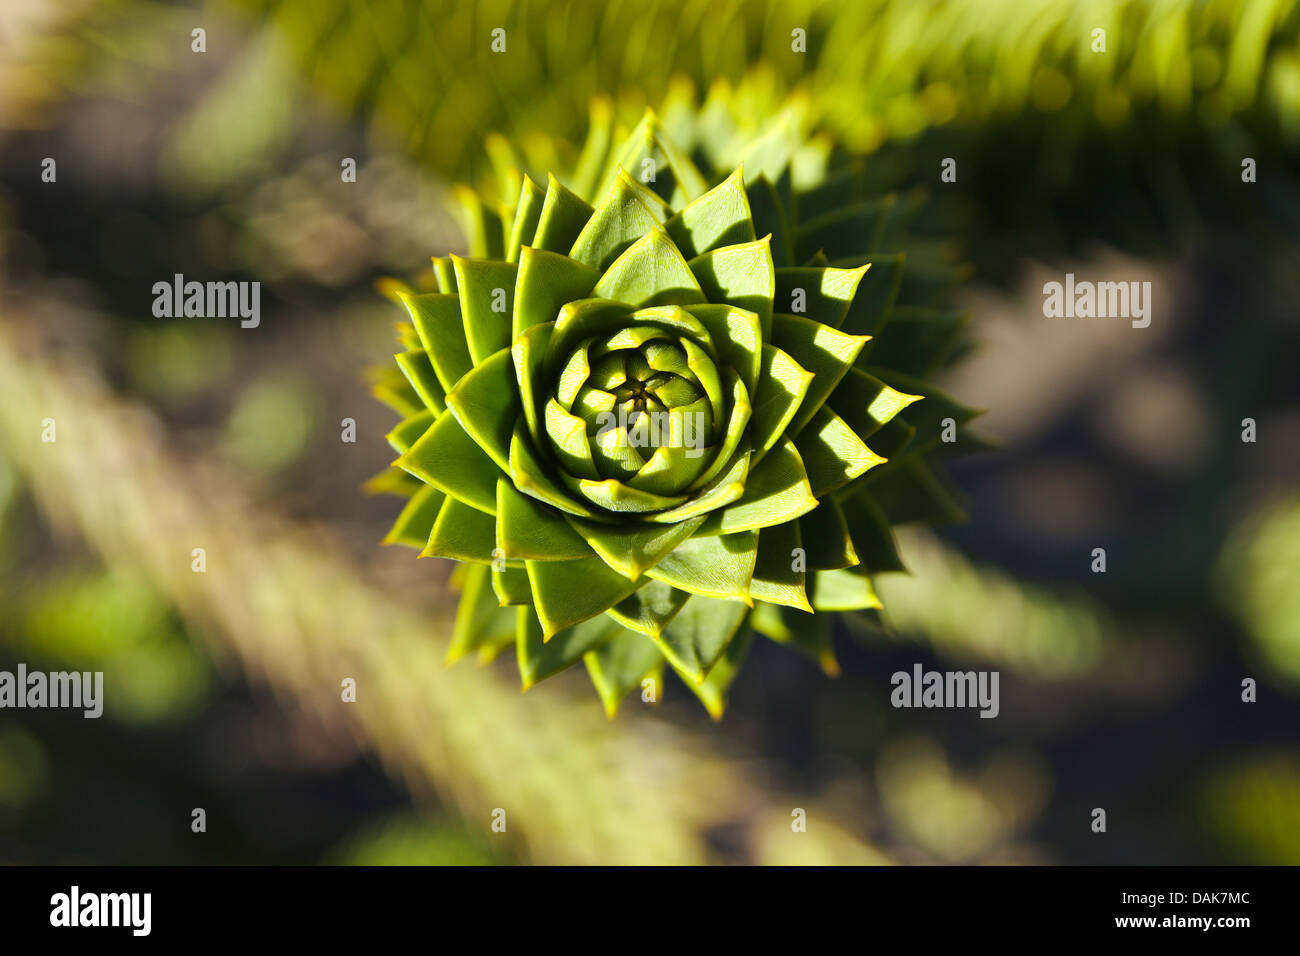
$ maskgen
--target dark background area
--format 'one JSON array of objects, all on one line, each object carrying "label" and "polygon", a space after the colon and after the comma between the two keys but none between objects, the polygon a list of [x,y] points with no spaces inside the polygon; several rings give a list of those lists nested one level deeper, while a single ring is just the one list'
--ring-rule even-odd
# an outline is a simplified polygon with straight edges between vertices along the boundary
[{"label": "dark background area", "polygon": [[[967,36],[926,43],[888,81],[824,54],[792,67],[783,59],[790,23],[812,23],[810,45],[839,51],[863,14],[841,4],[739,5],[745,43],[736,58],[683,35],[655,68],[618,76],[616,45],[644,46],[617,3],[601,16],[576,5],[501,5],[521,53],[492,79],[478,51],[407,78],[410,101],[388,95],[389,77],[482,31],[499,9],[433,4],[420,13],[440,25],[402,39],[397,5],[352,20],[343,4],[79,4],[43,20],[9,13],[11,67],[0,75],[0,319],[21,347],[72,359],[126,407],[148,412],[157,442],[185,466],[167,481],[199,499],[215,484],[237,493],[251,554],[280,540],[315,542],[380,600],[400,592],[436,647],[449,631],[447,569],[378,547],[397,506],[358,487],[389,460],[387,413],[369,397],[363,368],[388,358],[394,313],[372,285],[464,245],[444,202],[450,185],[476,176],[475,141],[540,128],[571,139],[591,94],[653,98],[673,72],[699,84],[768,68],[779,83],[830,100],[852,87],[858,109],[826,107],[825,127],[862,152],[862,115],[923,115],[941,80],[955,99],[951,115],[885,129],[866,156],[882,187],[927,185],[931,213],[972,271],[961,295],[978,346],[945,387],[977,408],[1003,447],[955,462],[971,520],[902,541],[912,575],[879,583],[893,633],[837,622],[838,679],[773,643],[758,642],[719,725],[677,687],[654,709],[630,701],[611,729],[579,679],[553,678],[517,701],[513,661],[458,665],[437,680],[467,688],[436,722],[400,704],[356,722],[293,673],[295,653],[322,660],[350,649],[290,640],[262,616],[243,642],[187,600],[185,542],[173,576],[101,542],[114,528],[47,482],[35,435],[43,406],[25,385],[1,381],[10,427],[0,417],[0,667],[103,670],[117,708],[98,721],[55,710],[0,713],[0,863],[556,862],[642,858],[653,840],[667,858],[741,862],[790,859],[775,843],[792,807],[813,807],[867,858],[902,862],[1293,863],[1300,861],[1300,378],[1300,254],[1294,102],[1278,94],[1296,57],[1296,12],[1283,3],[1257,58],[1257,96],[1226,106],[1214,81],[1197,85],[1188,107],[1138,79],[1159,20],[1132,3],[1111,35],[1118,89],[1134,104],[1121,118],[1099,112],[1083,59],[1089,3],[1053,20],[1021,51],[1042,63],[1023,102],[988,106],[989,52]],[[173,275],[262,281],[262,328],[151,316],[152,285]],[[888,675],[920,663],[928,669],[995,669],[1001,672],[1001,715],[890,708]],[[1154,283],[1154,322],[1044,318],[1041,286],[1066,274]],[[640,786],[608,771],[611,750],[641,767],[673,806],[643,828],[608,800]],[[506,840],[491,833],[488,813],[515,784],[554,799]],[[543,54],[534,30],[562,9],[567,31],[601,47],[581,76],[561,45]],[[1189,41],[1189,60],[1232,50],[1233,30],[1211,24]],[[573,749],[554,779],[512,755]],[[1045,69],[1070,79],[1073,96],[1044,108]],[[870,29],[884,32],[902,4],[877,3]],[[190,28],[208,24],[208,53],[190,53]],[[358,184],[339,183],[341,156],[358,159]],[[358,445],[339,445],[338,421],[358,422]],[[138,516],[122,512],[156,538],[168,518]],[[939,182],[940,160],[958,158],[958,183]],[[190,808],[206,808],[210,832],[191,833]],[[988,3],[977,34],[1011,13]],[[45,156],[58,158],[57,184],[39,181]],[[1258,182],[1241,182],[1241,157],[1258,160]],[[1094,547],[1107,549],[1107,573],[1090,572]],[[1242,703],[1245,677],[1258,681],[1258,703]],[[1090,830],[1095,807],[1107,810],[1107,833]],[[1242,419],[1257,421],[1258,441],[1242,442]],[[315,588],[312,564],[293,586]],[[728,778],[727,806],[710,784]]]}]

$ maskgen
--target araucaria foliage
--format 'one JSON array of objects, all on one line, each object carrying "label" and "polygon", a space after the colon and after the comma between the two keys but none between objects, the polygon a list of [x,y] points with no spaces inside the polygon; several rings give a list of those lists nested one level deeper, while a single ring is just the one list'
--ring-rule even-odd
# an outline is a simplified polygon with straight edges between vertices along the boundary
[{"label": "araucaria foliage", "polygon": [[435,258],[425,291],[398,284],[391,289],[409,313],[396,368],[381,376],[375,392],[405,417],[388,438],[401,457],[372,484],[410,498],[389,538],[464,564],[451,655],[492,654],[513,642],[525,688],[582,660],[611,716],[623,696],[670,666],[716,717],[756,630],[835,668],[827,613],[878,609],[873,574],[900,570],[890,524],[912,520],[947,521],[960,513],[932,462],[974,414],[924,382],[954,352],[964,322],[959,314],[895,299],[939,297],[955,273],[924,246],[914,281],[903,282],[903,244],[915,203],[902,196],[865,197],[861,168],[838,165],[827,142],[805,137],[793,106],[759,129],[745,130],[744,111],[722,96],[697,109],[667,108],[619,138],[606,108],[594,109],[592,131],[571,172],[534,180],[511,161],[497,162],[511,202],[494,205],[465,190],[472,256]]}]

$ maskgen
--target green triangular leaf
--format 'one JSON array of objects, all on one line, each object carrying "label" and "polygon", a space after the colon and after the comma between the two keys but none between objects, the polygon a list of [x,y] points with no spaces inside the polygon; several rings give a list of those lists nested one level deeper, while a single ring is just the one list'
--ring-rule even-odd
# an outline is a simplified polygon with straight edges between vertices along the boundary
[{"label": "green triangular leaf", "polygon": [[501,607],[490,583],[490,567],[482,564],[462,565],[463,577],[461,585],[462,595],[458,607],[446,660],[448,664],[469,653],[515,638],[517,626],[516,609]]},{"label": "green triangular leaf", "polygon": [[544,364],[546,353],[555,324],[549,322],[531,326],[515,339],[511,347],[512,360],[525,420],[530,435],[535,443],[542,443],[544,406],[546,399]]},{"label": "green triangular leaf", "polygon": [[784,313],[794,314],[839,330],[847,316],[859,284],[871,266],[867,265],[852,269],[793,267],[776,269],[774,307]]},{"label": "green triangular leaf", "polygon": [[587,298],[600,276],[598,270],[557,253],[526,247],[521,251],[517,293],[514,305],[512,336],[516,338],[535,325],[556,321],[564,304]]},{"label": "green triangular leaf", "polygon": [[857,335],[877,335],[888,321],[899,291],[904,271],[904,259],[902,254],[836,259],[833,265],[853,268],[861,264],[870,264],[870,269],[858,288],[843,324],[839,328],[845,333]]},{"label": "green triangular leaf", "polygon": [[776,347],[764,344],[758,389],[753,405],[751,435],[756,447],[756,458],[762,458],[784,435],[808,392],[814,377],[812,372],[806,370],[787,353]]},{"label": "green triangular leaf", "polygon": [[884,572],[906,570],[899,557],[892,530],[884,514],[864,491],[844,498],[842,504],[846,524],[862,568],[872,574]]},{"label": "green triangular leaf", "polygon": [[888,383],[892,387],[922,396],[924,400],[906,412],[906,421],[917,431],[910,452],[925,453],[939,445],[946,419],[951,419],[956,427],[963,426],[978,416],[980,412],[957,401],[930,383],[901,373],[895,370],[869,366],[865,371]]},{"label": "green triangular leaf", "polygon": [[617,623],[602,615],[561,631],[545,640],[542,627],[532,608],[522,607],[518,609],[517,655],[523,688],[527,690],[542,680],[566,669],[580,660],[589,652],[597,649],[615,637],[622,629]]},{"label": "green triangular leaf", "polygon": [[442,412],[445,407],[444,401],[445,393],[436,376],[428,356],[423,349],[396,354],[395,358],[398,366],[426,407],[434,412]]},{"label": "green triangular leaf", "polygon": [[791,435],[797,435],[826,400],[853,364],[868,339],[864,336],[847,335],[828,326],[795,316],[777,314],[773,322],[773,342],[787,352],[805,369],[815,376],[788,430]]},{"label": "green triangular leaf", "polygon": [[785,438],[751,471],[745,486],[745,492],[738,501],[709,515],[699,534],[732,533],[767,527],[793,520],[817,507],[818,501],[812,494],[804,464],[793,442]]},{"label": "green triangular leaf", "polygon": [[[921,399],[921,395],[904,393],[892,388],[879,379],[857,368],[852,368],[843,378],[829,400],[829,404],[861,439],[869,439],[884,425],[913,403]],[[878,453],[889,455],[872,442],[872,446]]]},{"label": "green triangular leaf", "polygon": [[526,433],[524,425],[519,423],[516,427],[510,446],[510,465],[509,474],[515,487],[523,493],[567,513],[588,517],[596,517],[597,513],[586,503],[578,500],[551,479],[547,470],[538,460]]},{"label": "green triangular leaf", "polygon": [[771,252],[775,266],[792,266],[795,261],[791,231],[786,211],[778,193],[771,181],[761,175],[750,180],[747,190],[755,236],[772,235]]},{"label": "green triangular leaf", "polygon": [[457,296],[436,294],[410,295],[404,294],[399,297],[410,314],[419,338],[429,358],[444,393],[451,390],[459,379],[473,367],[473,361],[470,357]]},{"label": "green triangular leaf", "polygon": [[881,603],[872,585],[871,578],[865,571],[855,567],[838,570],[814,572],[810,596],[815,611],[843,611],[882,608]]},{"label": "green triangular leaf", "polygon": [[608,717],[612,718],[616,715],[619,703],[629,692],[640,687],[644,679],[653,676],[658,684],[664,660],[663,655],[654,642],[640,634],[624,631],[619,633],[596,650],[587,653],[583,658],[589,675],[601,699]]},{"label": "green triangular leaf", "polygon": [[439,557],[472,562],[489,563],[493,560],[495,545],[495,518],[449,496],[444,501],[425,547],[421,553],[421,557]]},{"label": "green triangular leaf", "polygon": [[490,514],[495,510],[496,483],[501,471],[487,455],[464,430],[451,412],[444,412],[416,443],[395,464],[412,475],[483,512]]},{"label": "green triangular leaf", "polygon": [[606,612],[625,627],[650,637],[657,637],[691,596],[688,592],[678,590],[660,581],[646,580],[635,593]]},{"label": "green triangular leaf", "polygon": [[563,630],[604,612],[634,592],[638,585],[612,569],[599,557],[569,561],[527,561],[526,565],[533,592],[536,611],[546,640]]},{"label": "green triangular leaf", "polygon": [[566,254],[595,210],[590,205],[564,186],[553,176],[548,177],[548,186],[534,237],[531,244],[534,249],[560,254]]},{"label": "green triangular leaf", "polygon": [[623,252],[602,275],[592,291],[594,297],[619,301],[638,308],[657,305],[682,305],[705,302],[706,298],[681,253],[662,229],[655,228]]},{"label": "green triangular leaf", "polygon": [[384,540],[383,544],[398,544],[419,549],[424,549],[435,521],[441,509],[445,495],[435,487],[423,484],[420,489],[406,504],[392,528]]},{"label": "green triangular leaf", "polygon": [[715,663],[719,660],[748,615],[750,609],[743,603],[695,596],[689,599],[656,640],[658,646],[674,669],[695,684],[701,683]]},{"label": "green triangular leaf", "polygon": [[666,204],[657,196],[627,176],[621,168],[615,184],[583,229],[569,253],[570,257],[602,271],[631,245],[649,231],[662,225],[668,211]]},{"label": "green triangular leaf", "polygon": [[[730,396],[730,410],[722,433],[721,442],[704,451],[703,459],[713,456],[711,462],[688,484],[688,490],[693,491],[703,488],[716,480],[716,476],[731,466],[746,439],[746,427],[752,417],[752,407],[746,387],[733,370],[727,369],[728,389]],[[693,448],[682,453],[688,456],[698,450]],[[748,474],[748,463],[744,473]]]},{"label": "green triangular leaf", "polygon": [[640,490],[615,479],[595,480],[576,478],[561,471],[561,480],[575,495],[602,510],[620,515],[637,515],[663,511],[680,505],[687,501],[687,495],[664,496]]},{"label": "green triangular leaf", "polygon": [[390,431],[386,437],[389,443],[398,454],[404,454],[429,428],[439,415],[427,408],[414,415],[407,417]]},{"label": "green triangular leaf", "polygon": [[[661,444],[635,474],[625,480],[633,487],[656,494],[670,496],[686,492],[710,464],[709,450],[702,447],[696,448],[684,446],[676,447]],[[689,421],[696,413],[688,409],[678,421]]]},{"label": "green triangular leaf", "polygon": [[764,341],[769,337],[771,331],[775,285],[775,271],[770,246],[770,235],[752,242],[718,248],[691,259],[688,266],[708,300],[713,303],[725,302],[758,314]]},{"label": "green triangular leaf", "polygon": [[798,560],[802,548],[799,521],[791,521],[761,529],[759,536],[756,564],[750,591],[755,600],[797,608],[812,613],[805,589],[805,576],[806,559]]},{"label": "green triangular leaf", "polygon": [[366,481],[362,487],[363,494],[372,495],[392,495],[408,500],[421,488],[425,486],[423,482],[396,467],[389,467]]},{"label": "green triangular leaf", "polygon": [[506,558],[540,560],[570,560],[576,558],[593,556],[590,548],[559,514],[541,502],[520,493],[503,477],[497,483],[497,545]]},{"label": "green triangular leaf", "polygon": [[654,175],[655,191],[661,195],[667,195],[670,188],[675,185],[686,203],[705,193],[707,184],[695,165],[662,134],[659,119],[649,110],[642,120],[619,147],[614,150],[613,161],[600,190],[602,194],[612,187],[618,168],[629,170],[640,178],[646,173]]},{"label": "green triangular leaf", "polygon": [[676,213],[665,225],[665,229],[686,258],[690,259],[719,247],[751,242],[756,238],[744,184],[743,167],[737,169],[720,184]]},{"label": "green triangular leaf", "polygon": [[472,189],[462,186],[455,189],[455,198],[461,207],[464,230],[468,240],[470,255],[482,259],[501,259],[504,254],[505,233],[500,215],[489,209]]},{"label": "green triangular leaf", "polygon": [[394,367],[385,367],[378,380],[372,386],[371,391],[372,395],[402,417],[406,418],[428,409],[402,374],[400,370]]},{"label": "green triangular leaf", "polygon": [[762,331],[759,317],[756,313],[728,304],[689,305],[686,310],[704,326],[716,350],[720,366],[736,370],[751,396],[756,394],[762,361]]},{"label": "green triangular leaf", "polygon": [[684,682],[701,701],[713,720],[720,720],[724,713],[730,688],[753,641],[753,629],[745,624],[735,634],[722,657],[712,668],[703,683],[697,683],[678,671]]},{"label": "green triangular leaf", "polygon": [[739,499],[743,493],[750,466],[750,452],[747,439],[742,437],[739,444],[731,458],[724,466],[721,472],[683,504],[664,512],[647,516],[648,520],[657,523],[672,523],[699,515],[704,515]]},{"label": "green triangular leaf", "polygon": [[549,380],[557,378],[567,363],[573,351],[586,340],[598,335],[626,327],[633,310],[624,303],[601,299],[584,299],[566,303],[561,309],[555,321],[552,334],[548,343],[545,361],[546,374]]},{"label": "green triangular leaf", "polygon": [[804,464],[813,495],[819,499],[845,485],[885,459],[871,451],[840,417],[824,405],[800,433],[795,443]]},{"label": "green triangular leaf", "polygon": [[457,279],[463,325],[470,356],[476,364],[509,345],[511,340],[511,322],[517,267],[514,263],[491,260],[469,259],[451,256]]},{"label": "green triangular leaf", "polygon": [[570,475],[593,480],[600,480],[600,475],[597,471],[590,442],[587,435],[587,424],[585,420],[571,414],[553,397],[546,404],[544,414],[545,427],[550,446],[556,457],[558,466]]},{"label": "green triangular leaf", "polygon": [[752,578],[756,559],[757,531],[690,538],[646,573],[651,577],[696,595],[727,600],[740,600],[750,605],[749,584]]},{"label": "green triangular leaf", "polygon": [[[441,257],[433,256],[431,262],[439,293],[457,297],[458,303],[458,292],[456,284],[455,273],[450,257]],[[463,340],[463,326],[460,333]]]},{"label": "green triangular leaf", "polygon": [[570,516],[568,522],[596,553],[613,569],[634,582],[692,534],[705,521],[703,516],[668,525],[661,524],[641,525],[611,525],[594,522]]},{"label": "green triangular leaf", "polygon": [[532,605],[532,595],[526,572],[522,567],[501,566],[497,561],[491,569],[491,580],[493,589],[501,606]]},{"label": "green triangular leaf", "polygon": [[517,263],[522,245],[533,245],[545,198],[545,191],[526,175],[522,179],[521,190],[506,250],[506,259]]},{"label": "green triangular leaf", "polygon": [[840,502],[833,498],[825,498],[817,508],[800,518],[801,539],[805,550],[808,570],[833,570],[857,565],[859,561]]},{"label": "green triangular leaf", "polygon": [[510,348],[502,348],[467,373],[447,396],[447,405],[465,430],[504,472],[509,470],[510,443],[521,409],[512,354]]}]

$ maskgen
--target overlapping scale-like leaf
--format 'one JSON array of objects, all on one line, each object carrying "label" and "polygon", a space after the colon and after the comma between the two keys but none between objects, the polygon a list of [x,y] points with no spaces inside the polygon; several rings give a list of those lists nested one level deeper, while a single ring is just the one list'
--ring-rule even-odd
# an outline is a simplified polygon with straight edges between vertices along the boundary
[{"label": "overlapping scale-like leaf", "polygon": [[399,458],[366,487],[408,499],[386,541],[459,562],[462,596],[448,658],[474,653],[486,660],[512,642],[525,688],[582,661],[611,717],[624,695],[671,668],[717,717],[756,629],[835,668],[830,629],[818,612],[878,608],[872,575],[902,570],[891,525],[908,519],[946,520],[960,509],[930,460],[950,422],[960,430],[975,414],[922,379],[955,350],[965,317],[940,308],[893,307],[901,286],[901,248],[912,206],[907,198],[864,199],[856,169],[824,175],[824,187],[797,201],[800,156],[825,170],[825,147],[804,148],[787,120],[735,150],[733,166],[707,178],[650,112],[620,143],[602,107],[571,179],[510,173],[506,207],[462,191],[470,255],[437,257],[422,292],[395,282],[386,289],[406,310],[395,367],[375,381],[374,392],[403,418],[387,437]]}]

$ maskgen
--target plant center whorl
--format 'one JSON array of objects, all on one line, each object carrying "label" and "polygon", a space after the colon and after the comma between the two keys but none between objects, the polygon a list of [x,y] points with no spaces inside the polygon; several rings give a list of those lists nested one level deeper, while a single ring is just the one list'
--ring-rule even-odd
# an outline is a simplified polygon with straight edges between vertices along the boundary
[{"label": "plant center whorl", "polygon": [[[635,482],[638,473],[663,469],[654,459],[660,448],[690,450],[690,460],[704,456],[716,438],[717,411],[719,371],[709,355],[699,346],[674,337],[659,328],[632,325],[613,334],[585,339],[570,355],[556,385],[554,398],[572,417],[571,431],[566,431],[558,414],[551,419],[559,425],[548,429],[558,460],[573,462],[577,424],[580,420],[596,478]],[[682,486],[689,482],[684,472]]]}]

